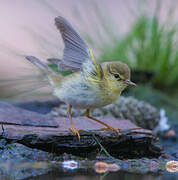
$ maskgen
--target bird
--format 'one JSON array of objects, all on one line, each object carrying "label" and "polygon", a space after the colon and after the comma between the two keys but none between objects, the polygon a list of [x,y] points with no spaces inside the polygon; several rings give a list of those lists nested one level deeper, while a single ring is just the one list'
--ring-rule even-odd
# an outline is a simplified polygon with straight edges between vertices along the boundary
[{"label": "bird", "polygon": [[69,75],[65,76],[55,71],[46,64],[34,56],[25,56],[25,58],[44,72],[53,88],[53,95],[58,97],[59,99],[67,104],[67,112],[71,125],[70,130],[77,136],[80,142],[80,132],[83,129],[77,129],[74,124],[72,120],[71,109],[73,108],[86,109],[85,116],[92,120],[101,124],[106,128],[100,128],[103,130],[110,130],[119,133],[121,129],[116,129],[110,125],[102,121],[95,118],[90,115],[90,111],[96,108],[99,108],[111,104],[118,99],[121,93],[128,85],[133,86],[137,85],[130,80],[131,76],[130,68],[124,63],[120,61],[112,61],[99,63],[95,58],[93,54],[92,50],[87,44],[81,37],[75,28],[71,25],[67,19],[61,16],[55,17],[55,24],[57,28],[60,33],[64,43],[63,55],[61,59],[53,58],[47,59],[48,61],[57,65],[59,70],[70,70],[73,72]]}]

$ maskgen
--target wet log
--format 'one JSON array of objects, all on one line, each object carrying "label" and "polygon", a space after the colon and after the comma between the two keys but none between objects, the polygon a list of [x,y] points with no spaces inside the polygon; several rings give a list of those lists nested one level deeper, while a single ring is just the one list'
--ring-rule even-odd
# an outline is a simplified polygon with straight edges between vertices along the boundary
[{"label": "wet log", "polygon": [[53,118],[48,115],[44,115],[29,111],[10,105],[4,105],[0,104],[0,122],[3,126],[0,131],[0,138],[4,138],[10,142],[17,142],[32,148],[35,148],[54,153],[58,154],[67,153],[84,157],[88,157],[99,152],[103,146],[110,155],[121,159],[126,158],[157,157],[162,154],[163,150],[158,138],[152,133],[152,131],[140,128],[135,125],[128,120],[120,120],[110,117],[104,117],[99,119],[109,124],[115,128],[121,129],[118,135],[114,132],[99,129],[104,127],[101,125],[85,117],[81,117],[73,118],[73,121],[77,129],[83,129],[84,131],[80,133],[81,137],[80,142],[78,139],[69,129],[71,126],[69,121],[67,118],[59,117]]}]

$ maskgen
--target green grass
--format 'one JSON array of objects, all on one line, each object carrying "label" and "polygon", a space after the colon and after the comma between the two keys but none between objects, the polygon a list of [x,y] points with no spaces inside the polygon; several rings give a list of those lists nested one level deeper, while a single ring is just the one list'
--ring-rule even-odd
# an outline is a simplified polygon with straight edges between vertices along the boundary
[{"label": "green grass", "polygon": [[[98,59],[102,62],[102,61],[115,60],[121,60],[130,66],[132,70],[140,71],[144,71],[154,73],[151,82],[152,86],[159,89],[165,90],[169,92],[178,88],[178,82],[177,84],[178,76],[178,47],[177,40],[178,30],[177,26],[171,23],[171,16],[168,16],[166,21],[164,23],[160,23],[158,12],[153,15],[148,15],[141,13],[131,26],[129,30],[126,34],[116,36],[112,29],[108,29],[113,27],[112,24],[106,26],[107,22],[102,15],[100,15],[101,11],[96,11],[98,12],[97,16],[100,23],[99,26],[103,27],[104,34],[108,34],[110,41],[103,41],[101,47],[97,46],[93,38],[88,35],[85,36],[87,41],[91,46],[99,49],[100,55]],[[97,28],[95,33],[98,34]]]},{"label": "green grass", "polygon": [[100,59],[104,61],[109,59],[114,60],[121,60],[129,65],[133,70],[137,70],[153,72],[154,74],[151,82],[154,87],[167,89],[168,88],[174,88],[178,87],[177,78],[178,80],[178,53],[177,48],[178,50],[177,40],[176,36],[178,31],[177,26],[173,25],[168,26],[167,22],[163,24],[160,23],[157,16],[150,17],[146,15],[141,14],[136,20],[131,27],[128,33],[122,38],[117,38],[114,43],[115,43],[113,48],[109,48],[110,44],[104,44],[101,52]]},{"label": "green grass", "polygon": [[[160,14],[161,7],[164,2],[160,0],[156,1],[156,6],[154,12],[151,11],[147,12],[149,1],[138,1],[137,13],[133,14],[134,20],[127,33],[121,33],[115,24],[117,24],[111,17],[107,11],[107,8],[103,9],[99,4],[95,3],[88,5],[92,12],[90,16],[88,16],[88,21],[83,19],[79,12],[75,11],[79,22],[80,22],[83,27],[87,21],[90,24],[95,35],[94,37],[91,35],[85,34],[85,38],[92,48],[98,52],[100,62],[111,60],[120,60],[124,62],[130,66],[133,71],[144,71],[153,73],[153,75],[150,83],[155,88],[167,91],[175,91],[178,87],[177,79],[178,79],[178,38],[178,29],[177,24],[173,22],[174,8],[175,3],[172,3],[172,7],[169,6],[167,17],[161,21]],[[130,14],[132,11],[130,8]],[[92,19],[92,14],[94,15]]]},{"label": "green grass", "polygon": [[[150,82],[153,87],[163,90],[168,91],[175,91],[178,87],[177,78],[178,80],[178,46],[177,42],[178,32],[178,28],[176,24],[172,21],[174,13],[174,2],[172,7],[170,7],[169,12],[166,19],[164,17],[164,21],[160,22],[160,13],[161,7],[164,2],[160,0],[156,1],[156,6],[154,12],[145,13],[149,3],[149,1],[142,1],[138,0],[137,5],[137,15],[133,14],[135,20],[132,24],[127,33],[119,33],[119,28],[118,30],[116,24],[113,20],[107,11],[107,7],[103,8],[100,4],[94,3],[81,3],[80,5],[84,8],[88,7],[90,10],[90,15],[86,15],[86,20],[81,14],[80,10],[75,7],[73,13],[76,17],[80,23],[81,27],[85,26],[89,28],[91,27],[94,32],[95,36],[92,34],[85,34],[85,39],[91,46],[91,47],[97,51],[99,55],[98,59],[102,62],[103,61],[114,60],[121,60],[127,64],[131,67],[132,71],[144,71],[154,73]],[[57,9],[46,2],[45,6],[52,12],[57,15],[61,13]],[[131,7],[129,10],[129,3],[125,2],[125,4],[128,8],[128,13],[132,12]],[[49,42],[45,40],[46,36],[44,37],[38,36],[41,37],[41,42]],[[56,66],[50,65],[56,70]],[[63,72],[67,74],[71,72]],[[54,45],[57,50],[56,43],[55,45]]]}]

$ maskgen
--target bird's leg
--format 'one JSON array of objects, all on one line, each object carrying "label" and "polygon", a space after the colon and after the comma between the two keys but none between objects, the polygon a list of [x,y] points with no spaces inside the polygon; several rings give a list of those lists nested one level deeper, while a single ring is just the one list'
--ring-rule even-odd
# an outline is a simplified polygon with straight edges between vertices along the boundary
[{"label": "bird's leg", "polygon": [[116,129],[105,123],[101,121],[90,116],[90,109],[87,109],[85,114],[87,118],[88,117],[90,119],[95,121],[105,126],[107,128],[103,128],[100,130],[111,130],[117,132],[115,133],[119,133],[120,129]]},{"label": "bird's leg", "polygon": [[83,130],[77,130],[74,125],[72,121],[71,111],[72,107],[70,104],[67,108],[67,110],[68,116],[72,126],[72,128],[70,128],[71,131],[78,136],[79,142],[80,140],[80,136],[79,132]]}]

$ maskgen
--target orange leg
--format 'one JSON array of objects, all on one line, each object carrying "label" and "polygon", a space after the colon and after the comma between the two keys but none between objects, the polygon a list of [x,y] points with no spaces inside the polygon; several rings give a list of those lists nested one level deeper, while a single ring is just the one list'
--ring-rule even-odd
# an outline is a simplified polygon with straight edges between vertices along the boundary
[{"label": "orange leg", "polygon": [[77,130],[74,125],[72,121],[71,111],[72,107],[70,104],[67,109],[68,116],[72,126],[72,128],[70,128],[71,131],[78,136],[79,142],[80,140],[80,136],[79,132],[84,130],[79,129],[81,130]]},{"label": "orange leg", "polygon": [[87,109],[85,114],[88,118],[97,122],[105,126],[107,128],[103,128],[100,130],[107,130],[116,131],[114,132],[119,133],[120,129],[116,129],[105,123],[101,121],[90,116],[90,109]]}]

